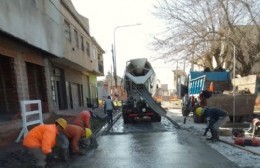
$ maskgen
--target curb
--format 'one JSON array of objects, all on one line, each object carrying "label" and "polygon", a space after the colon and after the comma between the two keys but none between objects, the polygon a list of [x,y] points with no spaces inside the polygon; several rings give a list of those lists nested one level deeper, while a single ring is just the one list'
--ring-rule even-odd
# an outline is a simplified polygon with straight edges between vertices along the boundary
[{"label": "curb", "polygon": [[[256,155],[260,156],[260,153],[256,152],[253,151],[245,148],[245,147],[238,145],[232,143],[224,140],[219,139],[219,142],[221,142],[232,146],[240,149],[251,153]],[[185,127],[183,127],[180,125],[178,123],[169,117],[167,117],[169,120],[175,122],[173,123],[177,123],[177,125],[179,125],[179,129],[183,129],[184,130],[189,131],[189,129]],[[199,135],[197,135],[192,132],[191,132],[193,135],[197,136]]]},{"label": "curb", "polygon": [[219,139],[219,141],[227,144],[238,148],[246,151],[256,155],[260,156],[260,153],[252,151],[243,147],[244,146],[241,146],[228,142],[224,140]]}]

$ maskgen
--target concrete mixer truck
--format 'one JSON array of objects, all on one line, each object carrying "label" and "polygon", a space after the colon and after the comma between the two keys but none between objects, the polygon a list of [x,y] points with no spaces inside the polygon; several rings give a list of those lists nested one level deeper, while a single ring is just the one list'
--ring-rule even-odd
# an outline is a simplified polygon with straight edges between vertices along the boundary
[{"label": "concrete mixer truck", "polygon": [[133,59],[126,62],[125,75],[124,73],[123,84],[124,89],[127,93],[127,99],[123,103],[122,109],[122,113],[123,119],[125,124],[134,122],[138,118],[142,118],[146,117],[151,119],[152,122],[161,122],[161,116],[165,116],[166,112],[153,98],[155,93],[158,88],[157,83],[157,79],[154,71],[151,65],[146,58],[139,58],[137,59]]}]

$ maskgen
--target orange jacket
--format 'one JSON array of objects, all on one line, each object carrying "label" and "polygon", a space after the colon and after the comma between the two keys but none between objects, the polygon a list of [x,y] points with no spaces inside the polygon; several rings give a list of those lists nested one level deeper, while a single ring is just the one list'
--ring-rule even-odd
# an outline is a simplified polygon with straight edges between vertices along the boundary
[{"label": "orange jacket", "polygon": [[55,145],[56,141],[56,136],[58,133],[58,131],[55,124],[48,124],[44,125],[39,125],[30,130],[28,134],[26,136],[23,141],[23,145],[29,148],[41,148],[43,153],[46,154],[51,153],[52,151],[52,147]]},{"label": "orange jacket", "polygon": [[79,148],[78,144],[80,139],[80,138],[85,136],[85,132],[83,128],[77,125],[69,124],[68,124],[66,128],[65,127],[64,132],[69,139],[71,143],[72,151],[74,153],[78,153],[80,151]]},{"label": "orange jacket", "polygon": [[87,128],[91,129],[90,126],[91,128],[90,123],[91,115],[89,111],[84,111],[80,112],[77,116],[74,121],[74,124],[82,127],[83,128]]}]

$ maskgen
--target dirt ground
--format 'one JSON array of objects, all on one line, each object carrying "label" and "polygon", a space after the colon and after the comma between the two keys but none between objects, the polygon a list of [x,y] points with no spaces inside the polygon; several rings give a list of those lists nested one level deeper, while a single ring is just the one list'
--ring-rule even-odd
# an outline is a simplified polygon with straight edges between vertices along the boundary
[{"label": "dirt ground", "polygon": [[[14,142],[20,130],[14,130],[8,134],[2,142],[0,146],[0,162],[1,168],[33,168],[35,164],[35,160],[33,155],[27,149],[22,146],[22,142],[16,143]],[[55,148],[54,147],[53,153],[47,156],[47,167],[53,167],[58,164],[64,162],[59,155],[59,149]],[[101,118],[97,116],[91,118],[91,127],[94,134],[105,125],[106,121],[104,118]],[[75,116],[63,115],[59,115],[52,113],[48,119],[43,122],[46,124],[50,124],[55,123],[56,119],[61,117],[66,119],[70,124],[74,117]],[[90,149],[96,147],[97,144],[93,141],[92,141],[90,146],[87,147],[83,149],[85,153],[86,152]]]}]

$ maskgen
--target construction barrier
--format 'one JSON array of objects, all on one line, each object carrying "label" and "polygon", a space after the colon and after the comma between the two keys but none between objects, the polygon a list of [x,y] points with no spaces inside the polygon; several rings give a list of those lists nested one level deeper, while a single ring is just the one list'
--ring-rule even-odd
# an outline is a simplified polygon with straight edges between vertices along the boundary
[{"label": "construction barrier", "polygon": [[[22,114],[22,129],[18,137],[15,142],[18,143],[23,135],[25,137],[28,132],[28,126],[34,125],[37,124],[43,124],[42,111],[41,100],[25,100],[20,102]],[[38,109],[37,110],[33,110],[35,109],[31,106],[35,106],[33,105],[37,105]]]}]

